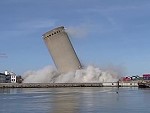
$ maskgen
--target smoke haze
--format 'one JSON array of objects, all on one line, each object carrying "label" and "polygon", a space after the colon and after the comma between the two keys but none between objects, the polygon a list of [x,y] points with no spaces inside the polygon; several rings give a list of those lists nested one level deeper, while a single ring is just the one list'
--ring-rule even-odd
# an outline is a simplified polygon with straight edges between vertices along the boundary
[{"label": "smoke haze", "polygon": [[73,27],[75,26],[72,26],[65,28],[65,30],[69,35],[70,37],[74,36],[72,37],[81,38],[85,38],[88,34],[89,30],[88,32],[87,25],[86,27],[84,26],[79,26]]},{"label": "smoke haze", "polygon": [[76,72],[69,72],[65,74],[61,74],[57,72],[57,71],[54,67],[50,66],[47,66],[42,69],[35,71],[29,71],[23,74],[24,83],[89,83],[106,82],[114,82],[118,81],[118,79],[120,72],[115,70],[104,71],[99,68],[97,68],[93,66],[89,66],[85,68],[80,70],[76,70]]}]

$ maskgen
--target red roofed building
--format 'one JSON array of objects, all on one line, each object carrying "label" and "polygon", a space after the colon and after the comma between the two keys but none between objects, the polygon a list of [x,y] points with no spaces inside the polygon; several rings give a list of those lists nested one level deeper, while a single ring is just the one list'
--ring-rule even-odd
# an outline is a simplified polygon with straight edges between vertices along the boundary
[{"label": "red roofed building", "polygon": [[150,74],[143,74],[143,79],[146,80],[150,80]]}]

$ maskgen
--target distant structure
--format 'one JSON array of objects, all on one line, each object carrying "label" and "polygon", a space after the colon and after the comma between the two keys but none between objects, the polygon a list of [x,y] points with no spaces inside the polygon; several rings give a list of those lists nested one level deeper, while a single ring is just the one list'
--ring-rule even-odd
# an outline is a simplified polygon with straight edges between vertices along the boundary
[{"label": "distant structure", "polygon": [[15,73],[6,71],[4,73],[0,73],[0,83],[16,83],[17,81],[17,77]]},{"label": "distant structure", "polygon": [[8,56],[4,53],[0,53],[0,58],[7,58]]},{"label": "distant structure", "polygon": [[52,58],[57,68],[60,73],[66,73],[72,71],[74,71],[81,68],[81,65],[79,60],[72,45],[66,32],[65,31],[64,27],[62,26],[57,28],[56,28],[50,31],[49,31],[43,35],[43,38],[51,55]]}]

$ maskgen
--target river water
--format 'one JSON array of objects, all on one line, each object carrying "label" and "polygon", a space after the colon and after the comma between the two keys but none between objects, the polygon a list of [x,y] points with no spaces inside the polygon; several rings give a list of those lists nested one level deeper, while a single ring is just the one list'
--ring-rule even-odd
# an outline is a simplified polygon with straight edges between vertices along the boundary
[{"label": "river water", "polygon": [[150,113],[150,89],[127,88],[115,88],[93,87],[88,87],[86,88],[28,88],[0,89],[0,113]]}]

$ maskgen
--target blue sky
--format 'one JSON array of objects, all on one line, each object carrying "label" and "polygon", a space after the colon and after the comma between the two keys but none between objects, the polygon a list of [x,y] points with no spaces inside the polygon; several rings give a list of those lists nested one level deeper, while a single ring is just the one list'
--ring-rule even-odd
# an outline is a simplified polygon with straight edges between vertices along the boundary
[{"label": "blue sky", "polygon": [[150,40],[150,0],[0,0],[0,42],[0,52],[1,54],[5,53],[8,57],[6,58],[0,57],[0,71],[4,71],[6,69],[11,70],[17,73],[17,74],[21,74],[29,70],[36,70],[48,65],[54,65],[52,60],[44,43],[42,39],[42,34],[56,27],[64,25],[67,29],[71,29],[73,32],[69,34],[78,56],[83,64],[86,65],[92,64],[101,67],[103,67],[111,65],[124,68],[127,75],[140,75],[144,73],[150,73],[150,52],[149,48]]}]

